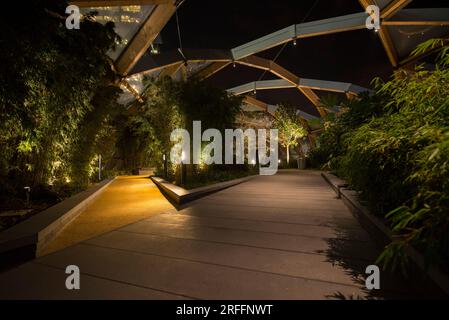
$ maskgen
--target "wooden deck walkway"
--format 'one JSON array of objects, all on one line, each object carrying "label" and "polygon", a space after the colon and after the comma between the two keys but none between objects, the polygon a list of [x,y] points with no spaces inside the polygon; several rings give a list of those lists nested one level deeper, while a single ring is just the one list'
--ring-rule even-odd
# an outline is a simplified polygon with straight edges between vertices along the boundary
[{"label": "wooden deck walkway", "polygon": [[[410,291],[401,283],[387,275],[381,275],[381,291],[370,291],[365,288],[364,273],[366,266],[372,264],[379,252],[368,235],[360,226],[340,200],[317,172],[288,170],[273,176],[259,176],[247,182],[194,201],[180,211],[172,209],[92,238],[35,260],[0,275],[0,298],[149,299],[362,299],[378,297],[410,297]],[[78,265],[81,272],[81,290],[70,291],[65,288],[66,265]],[[131,202],[116,209],[126,212],[128,206],[134,206]]]}]

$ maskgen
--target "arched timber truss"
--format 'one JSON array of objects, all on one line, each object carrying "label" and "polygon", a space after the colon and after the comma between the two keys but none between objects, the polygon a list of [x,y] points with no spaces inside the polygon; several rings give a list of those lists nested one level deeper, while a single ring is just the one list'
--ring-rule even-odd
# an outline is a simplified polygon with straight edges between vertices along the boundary
[{"label": "arched timber truss", "polygon": [[[274,80],[259,81],[229,89],[229,91],[235,94],[241,94],[249,92],[253,90],[259,90],[287,88],[297,88],[316,108],[321,117],[327,116],[328,110],[322,105],[318,96],[313,90],[320,90],[324,91],[344,93],[350,97],[354,97],[368,89],[349,83],[301,78],[281,66],[273,61],[256,56],[246,57],[236,61],[229,58],[230,53],[223,50],[201,50],[202,57],[198,57],[199,51],[194,51],[194,58],[187,58],[190,54],[186,54],[181,57],[174,54],[168,54],[169,57],[158,57],[164,63],[157,63],[148,57],[148,61],[143,60],[134,70],[130,77],[147,75],[157,77],[165,75],[168,76],[185,78],[196,77],[202,79],[208,78],[225,67],[231,64],[238,64],[266,71],[276,75],[280,79]],[[203,67],[188,70],[191,65],[199,65]],[[138,100],[142,98],[133,90]]]}]

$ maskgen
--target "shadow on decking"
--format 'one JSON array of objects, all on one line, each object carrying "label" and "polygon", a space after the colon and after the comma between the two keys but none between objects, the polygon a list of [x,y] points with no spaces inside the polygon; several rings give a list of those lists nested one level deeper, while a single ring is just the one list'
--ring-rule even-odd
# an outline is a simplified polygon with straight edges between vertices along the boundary
[{"label": "shadow on decking", "polygon": [[[366,241],[348,240],[357,238],[360,232],[353,227],[348,227],[341,223],[336,225],[335,229],[339,235],[335,238],[327,240],[328,248],[326,252],[327,260],[333,264],[342,267],[351,278],[355,284],[365,288],[365,280],[368,275],[365,272],[367,265],[376,265],[375,261],[382,251],[382,247],[378,245],[374,245],[374,241]],[[447,298],[447,295],[430,280],[424,274],[417,266],[410,266],[409,277],[406,277],[399,272],[383,271],[380,265],[380,290],[371,290],[365,289],[365,296],[346,296],[338,291],[326,297],[330,299],[347,300],[397,299],[436,299]]]}]

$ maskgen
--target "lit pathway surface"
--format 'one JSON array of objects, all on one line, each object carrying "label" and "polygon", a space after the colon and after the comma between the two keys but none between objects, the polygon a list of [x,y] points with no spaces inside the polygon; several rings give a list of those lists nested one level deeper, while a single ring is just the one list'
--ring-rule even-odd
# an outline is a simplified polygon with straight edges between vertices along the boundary
[{"label": "lit pathway surface", "polygon": [[140,176],[121,176],[116,178],[98,198],[77,219],[64,229],[61,233],[46,249],[43,255],[56,251],[69,246],[105,233],[119,228],[129,224],[152,216],[173,207],[166,199],[148,177]]},{"label": "lit pathway surface", "polygon": [[[197,200],[181,211],[169,210],[40,258],[0,275],[0,298],[72,298],[197,299],[355,299],[372,297],[370,292],[364,289],[363,271],[376,257],[377,251],[371,240],[317,172],[305,171],[284,171],[275,176],[259,176],[247,182]],[[384,297],[409,297],[408,290],[391,278],[382,275],[381,281],[382,291],[376,294]],[[72,264],[79,266],[81,273],[81,290],[71,291],[65,289],[65,267]],[[122,207],[112,208],[110,212],[126,212],[128,205]],[[129,196],[139,206],[146,200]],[[83,228],[80,224],[72,227],[82,233]]]}]

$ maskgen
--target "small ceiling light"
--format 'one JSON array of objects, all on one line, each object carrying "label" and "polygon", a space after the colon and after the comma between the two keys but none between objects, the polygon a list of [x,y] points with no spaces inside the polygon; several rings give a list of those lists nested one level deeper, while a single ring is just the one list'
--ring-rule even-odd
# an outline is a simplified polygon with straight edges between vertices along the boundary
[{"label": "small ceiling light", "polygon": [[293,39],[293,46],[296,46],[297,44],[297,40],[295,39]]},{"label": "small ceiling light", "polygon": [[233,63],[233,67],[235,68],[236,67],[236,63],[234,61]]},{"label": "small ceiling light", "polygon": [[153,55],[158,55],[160,53],[160,49],[158,44],[151,44],[150,50],[150,54]]}]

